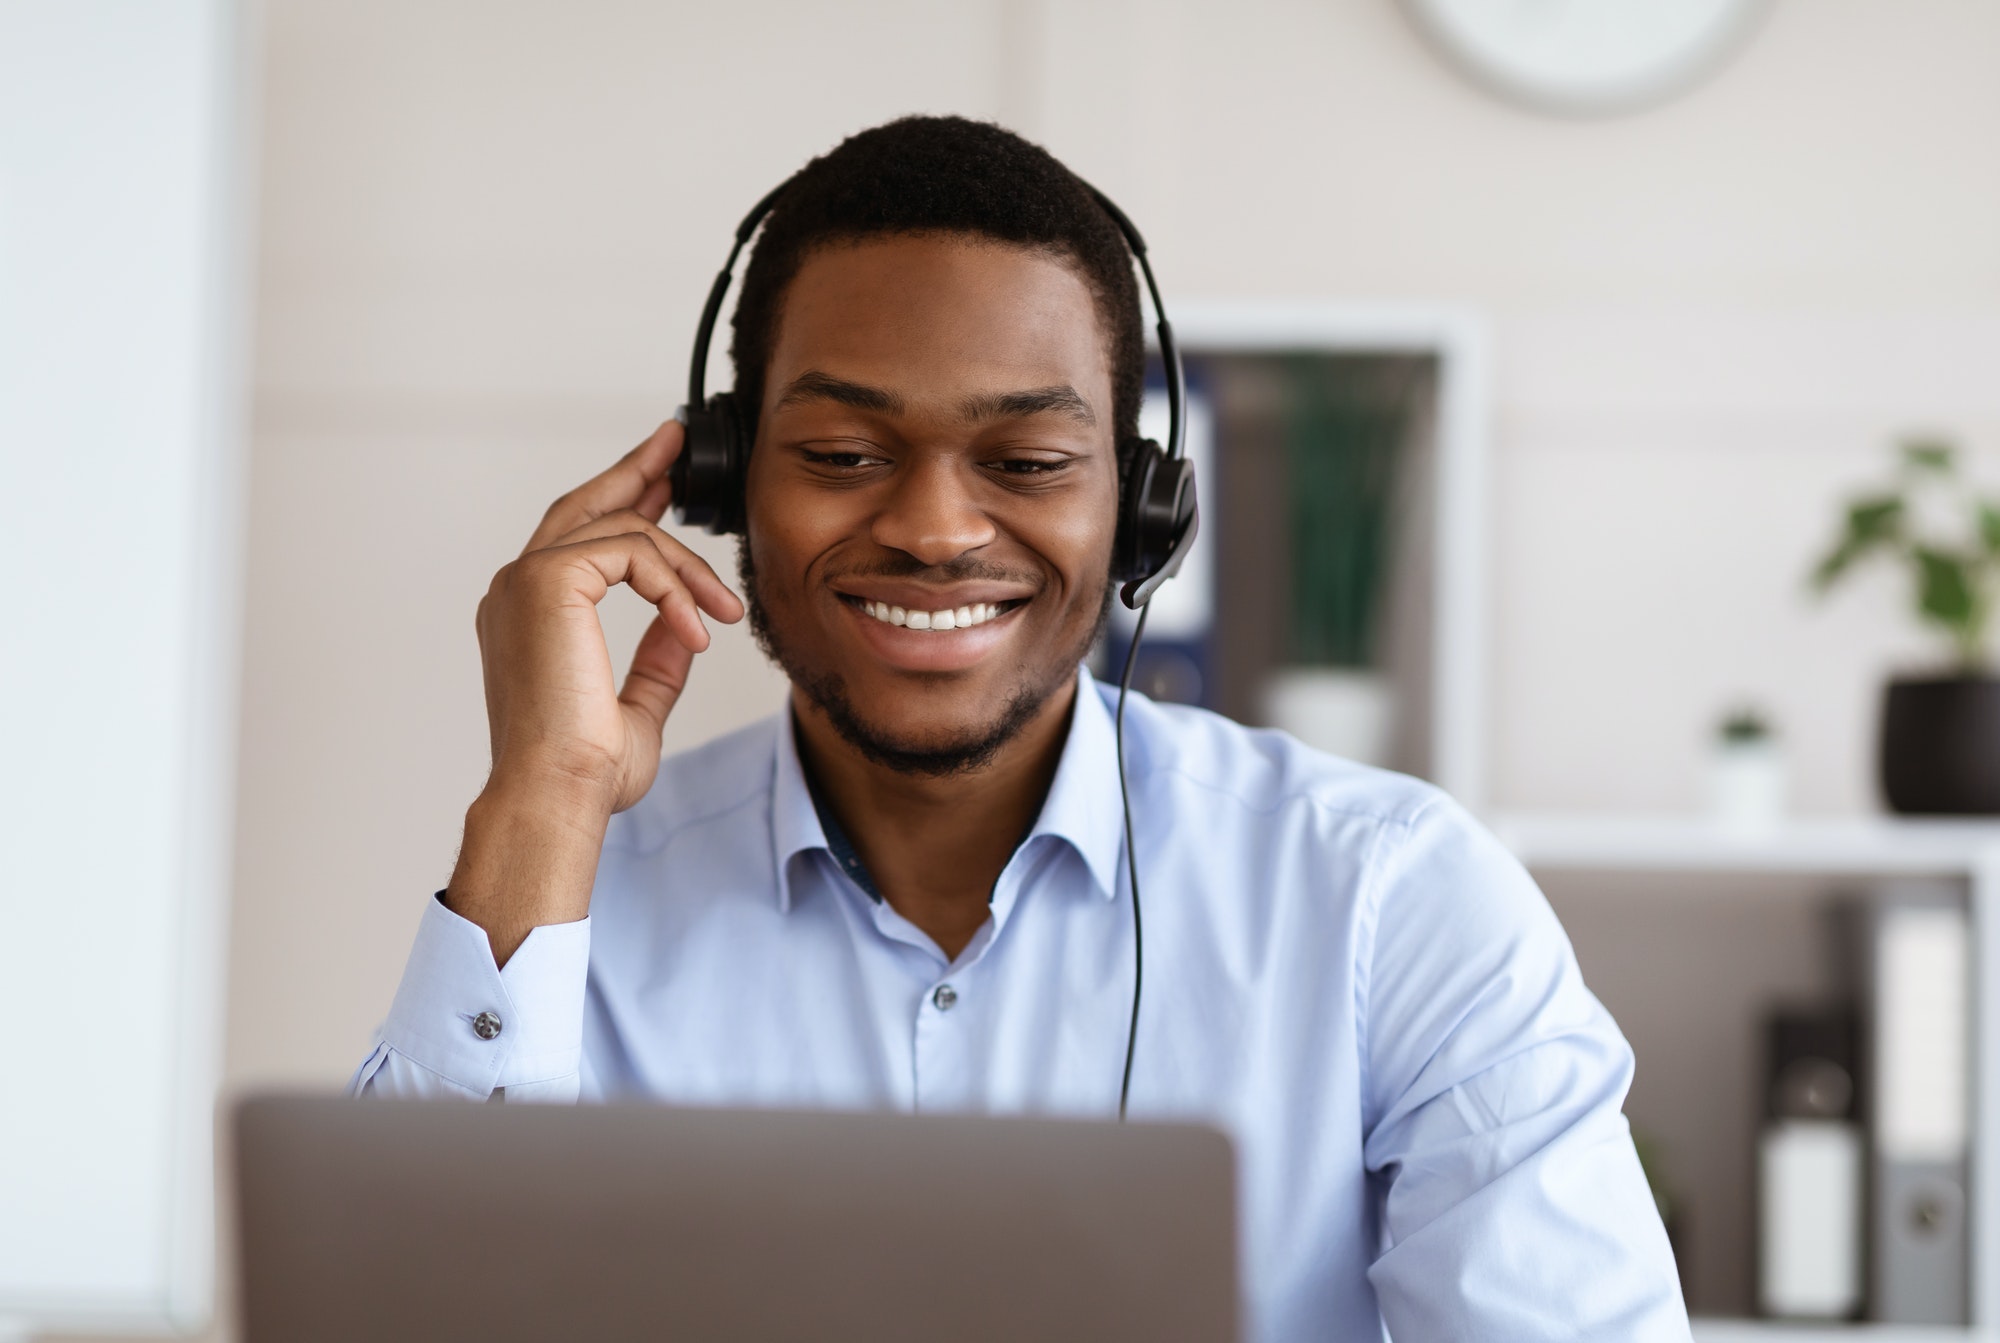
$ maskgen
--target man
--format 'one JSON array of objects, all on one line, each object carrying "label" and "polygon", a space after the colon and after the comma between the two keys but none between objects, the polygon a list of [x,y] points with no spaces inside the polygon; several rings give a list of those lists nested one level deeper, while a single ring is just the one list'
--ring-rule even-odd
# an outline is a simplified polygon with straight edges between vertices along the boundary
[{"label": "man", "polygon": [[[685,1102],[1114,1115],[1118,1106],[1135,951],[1109,691],[1079,669],[1108,612],[1122,445],[1135,435],[1145,359],[1132,259],[1113,222],[1066,168],[1007,131],[958,119],[912,118],[857,135],[800,172],[766,218],[734,318],[735,391],[754,419],[739,575],[753,631],[794,687],[786,713],[661,764],[661,730],[707,637],[701,614],[732,622],[746,609],[712,570],[660,527],[683,430],[674,422],[550,509],[520,557],[500,570],[478,611],[494,759],[447,890],[428,906],[405,978],[357,1092],[549,1099],[635,1095]],[[1531,880],[1468,816],[1426,784],[1322,756],[1283,736],[1133,697],[1126,725],[1147,976],[1130,1094],[1133,1114],[1217,1121],[1240,1146],[1245,1291],[1258,1337],[1444,1339],[1687,1339],[1672,1260],[1619,1111],[1633,1071],[1628,1047],[1581,981],[1567,942]],[[593,607],[618,583],[659,609],[618,689]]]}]

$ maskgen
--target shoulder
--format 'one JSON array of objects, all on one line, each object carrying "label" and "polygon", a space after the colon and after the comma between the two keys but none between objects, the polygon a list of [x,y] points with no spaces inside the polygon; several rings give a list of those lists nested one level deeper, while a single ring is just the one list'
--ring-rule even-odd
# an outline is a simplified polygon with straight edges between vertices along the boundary
[{"label": "shoulder", "polygon": [[[1436,786],[1404,774],[1359,763],[1319,751],[1278,730],[1246,727],[1218,714],[1194,707],[1156,702],[1135,692],[1129,697],[1126,713],[1128,768],[1151,789],[1166,790],[1181,807],[1206,798],[1210,806],[1266,815],[1306,808],[1325,816],[1400,832],[1464,813]],[[1117,687],[1099,685],[1109,711],[1116,712]]]},{"label": "shoulder", "polygon": [[1274,729],[1247,728],[1210,711],[1149,701],[1134,693],[1127,706],[1127,747],[1135,801],[1171,827],[1188,827],[1207,843],[1252,862],[1268,861],[1300,878],[1302,890],[1344,890],[1342,905],[1367,922],[1389,907],[1396,917],[1463,919],[1488,934],[1499,924],[1540,923],[1547,909],[1532,881],[1498,838],[1453,797],[1427,781],[1327,754]]},{"label": "shoulder", "polygon": [[774,714],[698,747],[663,758],[654,785],[636,805],[614,817],[605,839],[607,849],[640,853],[661,848],[687,831],[739,819],[745,812],[768,813],[781,720]]}]

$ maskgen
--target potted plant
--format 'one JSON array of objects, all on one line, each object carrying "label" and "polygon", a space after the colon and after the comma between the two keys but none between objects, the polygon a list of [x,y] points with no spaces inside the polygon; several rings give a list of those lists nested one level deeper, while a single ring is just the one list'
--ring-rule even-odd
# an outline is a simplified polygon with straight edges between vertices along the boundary
[{"label": "potted plant", "polygon": [[1892,488],[1850,501],[1840,536],[1812,573],[1812,586],[1824,593],[1864,559],[1887,556],[1907,565],[1912,581],[1912,602],[1920,621],[1948,639],[1952,655],[1948,669],[1935,674],[1897,676],[1886,687],[1880,724],[1879,764],[1882,793],[1893,811],[1910,814],[2000,814],[2000,681],[1989,670],[1988,635],[2000,573],[2000,504],[1974,495],[1959,475],[1952,445],[1932,439],[1901,444],[1897,477]]},{"label": "potted plant", "polygon": [[1291,564],[1291,608],[1284,664],[1272,669],[1264,685],[1264,720],[1316,748],[1369,765],[1392,763],[1397,709],[1393,685],[1376,658],[1394,536],[1399,459],[1410,421],[1414,379],[1403,368],[1378,369],[1298,355],[1286,361],[1286,448]]},{"label": "potted plant", "polygon": [[1719,723],[1712,747],[1709,782],[1711,815],[1718,824],[1730,830],[1757,831],[1773,827],[1782,819],[1786,807],[1787,774],[1784,756],[1775,726],[1760,710],[1748,704],[1735,709]]}]

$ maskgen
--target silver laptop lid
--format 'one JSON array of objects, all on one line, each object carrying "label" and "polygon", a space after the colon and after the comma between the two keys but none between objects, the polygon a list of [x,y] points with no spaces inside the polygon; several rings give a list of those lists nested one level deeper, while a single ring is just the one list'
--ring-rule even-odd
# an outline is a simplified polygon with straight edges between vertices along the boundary
[{"label": "silver laptop lid", "polygon": [[235,1118],[244,1335],[248,1343],[680,1339],[984,1343],[988,1340],[1225,1341],[1238,1338],[1233,1155],[1224,1135],[1203,1126],[1010,1118],[703,1110],[635,1105],[545,1106],[264,1097],[243,1102]]}]

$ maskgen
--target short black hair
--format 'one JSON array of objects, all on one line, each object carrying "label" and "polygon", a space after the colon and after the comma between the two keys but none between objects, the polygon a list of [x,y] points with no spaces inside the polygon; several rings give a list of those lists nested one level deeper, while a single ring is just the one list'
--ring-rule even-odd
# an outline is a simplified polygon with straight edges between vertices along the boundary
[{"label": "short black hair", "polygon": [[1137,431],[1146,359],[1134,260],[1123,235],[1083,182],[1046,150],[997,125],[954,116],[908,116],[856,134],[807,164],[787,183],[767,216],[744,273],[730,347],[738,409],[753,437],[784,292],[808,257],[821,247],[879,235],[955,233],[982,236],[1047,252],[1074,267],[1092,294],[1109,349],[1115,426],[1121,453]]}]

